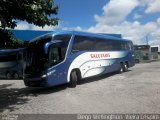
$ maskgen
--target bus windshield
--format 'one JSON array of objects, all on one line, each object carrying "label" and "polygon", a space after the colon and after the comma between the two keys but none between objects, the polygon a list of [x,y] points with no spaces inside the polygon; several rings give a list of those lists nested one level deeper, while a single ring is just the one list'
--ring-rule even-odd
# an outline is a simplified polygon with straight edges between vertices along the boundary
[{"label": "bus windshield", "polygon": [[32,72],[30,71],[35,72],[41,72],[49,67],[49,53],[46,54],[44,51],[44,46],[46,42],[50,42],[52,40],[61,40],[63,45],[62,46],[61,50],[61,54],[55,54],[58,55],[62,55],[60,56],[56,56],[56,58],[62,57],[61,58],[62,61],[65,57],[66,52],[67,48],[71,35],[58,35],[53,37],[51,36],[47,36],[41,37],[36,40],[35,40],[29,44],[29,46],[27,50],[27,66],[26,70]]}]

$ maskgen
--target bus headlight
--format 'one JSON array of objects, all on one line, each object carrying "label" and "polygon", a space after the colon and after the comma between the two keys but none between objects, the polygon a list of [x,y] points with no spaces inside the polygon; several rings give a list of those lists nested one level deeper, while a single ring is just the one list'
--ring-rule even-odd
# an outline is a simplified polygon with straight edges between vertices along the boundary
[{"label": "bus headlight", "polygon": [[48,76],[47,75],[45,74],[40,77],[44,78]]}]

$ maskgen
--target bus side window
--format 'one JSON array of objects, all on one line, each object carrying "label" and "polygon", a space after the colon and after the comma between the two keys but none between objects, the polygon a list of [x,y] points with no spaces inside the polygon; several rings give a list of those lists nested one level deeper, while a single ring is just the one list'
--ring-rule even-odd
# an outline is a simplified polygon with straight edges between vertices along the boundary
[{"label": "bus side window", "polygon": [[81,36],[77,36],[79,35],[75,36],[73,45],[72,49],[72,53],[78,52],[79,51],[83,51],[88,50],[86,51],[91,51],[95,50],[95,46],[96,42],[95,44],[95,39],[91,37]]},{"label": "bus side window", "polygon": [[50,49],[50,67],[51,67],[61,62],[62,60],[61,52],[61,48],[59,47],[54,47]]},{"label": "bus side window", "polygon": [[18,53],[18,60],[21,60],[22,58],[22,54],[20,53]]}]

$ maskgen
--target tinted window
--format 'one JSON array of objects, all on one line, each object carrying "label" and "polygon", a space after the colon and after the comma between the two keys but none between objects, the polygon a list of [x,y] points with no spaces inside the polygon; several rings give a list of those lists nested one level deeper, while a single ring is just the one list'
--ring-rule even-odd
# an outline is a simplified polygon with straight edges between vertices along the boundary
[{"label": "tinted window", "polygon": [[18,53],[17,58],[18,60],[22,60],[23,58],[23,53],[19,52],[21,53]]},{"label": "tinted window", "polygon": [[96,50],[97,50],[100,51],[98,50],[102,51],[109,50],[113,50],[113,41],[106,39],[96,38],[96,42],[95,47],[96,45]]},{"label": "tinted window", "polygon": [[50,49],[50,66],[53,66],[61,62],[62,61],[60,52],[60,48],[56,47],[54,47]]},{"label": "tinted window", "polygon": [[151,47],[151,52],[158,52],[158,47]]},{"label": "tinted window", "polygon": [[104,51],[111,51],[126,50],[130,50],[132,49],[132,45],[131,43],[126,41],[114,40],[102,38],[95,38],[89,37],[79,36],[75,36],[74,42],[73,45],[72,52],[76,52],[84,50],[89,50]]},{"label": "tinted window", "polygon": [[148,51],[150,47],[149,45],[136,45],[134,46],[135,50],[141,50]]},{"label": "tinted window", "polygon": [[55,36],[54,36],[52,40],[61,40],[62,42],[62,46],[61,51],[62,59],[66,58],[65,57],[66,52],[68,47],[69,42],[71,38],[71,35],[57,35]]},{"label": "tinted window", "polygon": [[128,42],[128,44],[129,50],[133,50],[134,48],[133,47],[133,43],[132,42]]},{"label": "tinted window", "polygon": [[0,62],[4,62],[15,61],[17,60],[17,54],[15,53],[11,53],[13,54],[10,54],[6,55],[8,54],[4,55],[0,55]]},{"label": "tinted window", "polygon": [[96,43],[95,39],[91,37],[79,36],[75,36],[72,49],[72,52],[74,52],[86,50],[94,50],[95,48],[95,43]]},{"label": "tinted window", "polygon": [[[48,58],[47,55],[44,54],[44,45],[46,42],[50,42],[52,40],[61,40],[63,45],[62,44],[61,53],[63,60],[65,57],[66,51],[69,41],[71,37],[71,35],[57,35],[52,38],[52,35],[47,35],[45,36],[44,36],[34,40],[35,41],[30,42],[30,45],[28,49],[27,50],[27,59],[28,63],[36,66],[39,66],[39,62],[40,63],[47,61]],[[45,64],[44,62],[43,64]]]},{"label": "tinted window", "polygon": [[96,45],[96,50],[98,50],[102,51],[100,50],[105,51],[114,51],[123,50],[127,50],[131,49],[129,43],[124,41],[112,40],[108,39],[96,38],[96,42],[95,47]]},{"label": "tinted window", "polygon": [[57,35],[55,36],[54,36],[52,40],[61,40],[64,44],[66,47],[67,47],[71,38],[71,35]]}]

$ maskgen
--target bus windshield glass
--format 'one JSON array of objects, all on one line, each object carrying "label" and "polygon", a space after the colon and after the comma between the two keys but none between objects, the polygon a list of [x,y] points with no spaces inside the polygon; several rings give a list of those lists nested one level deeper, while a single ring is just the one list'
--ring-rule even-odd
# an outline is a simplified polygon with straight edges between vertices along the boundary
[{"label": "bus windshield glass", "polygon": [[32,42],[29,43],[29,46],[27,50],[27,66],[26,70],[34,72],[41,72],[47,68],[49,67],[49,59],[48,61],[49,57],[49,53],[45,54],[44,49],[44,47],[45,43],[50,42],[52,40],[61,40],[63,45],[61,52],[62,59],[66,58],[65,57],[66,52],[67,48],[71,35],[58,35],[53,37],[50,35],[46,35],[48,36],[44,36],[37,39]]}]

